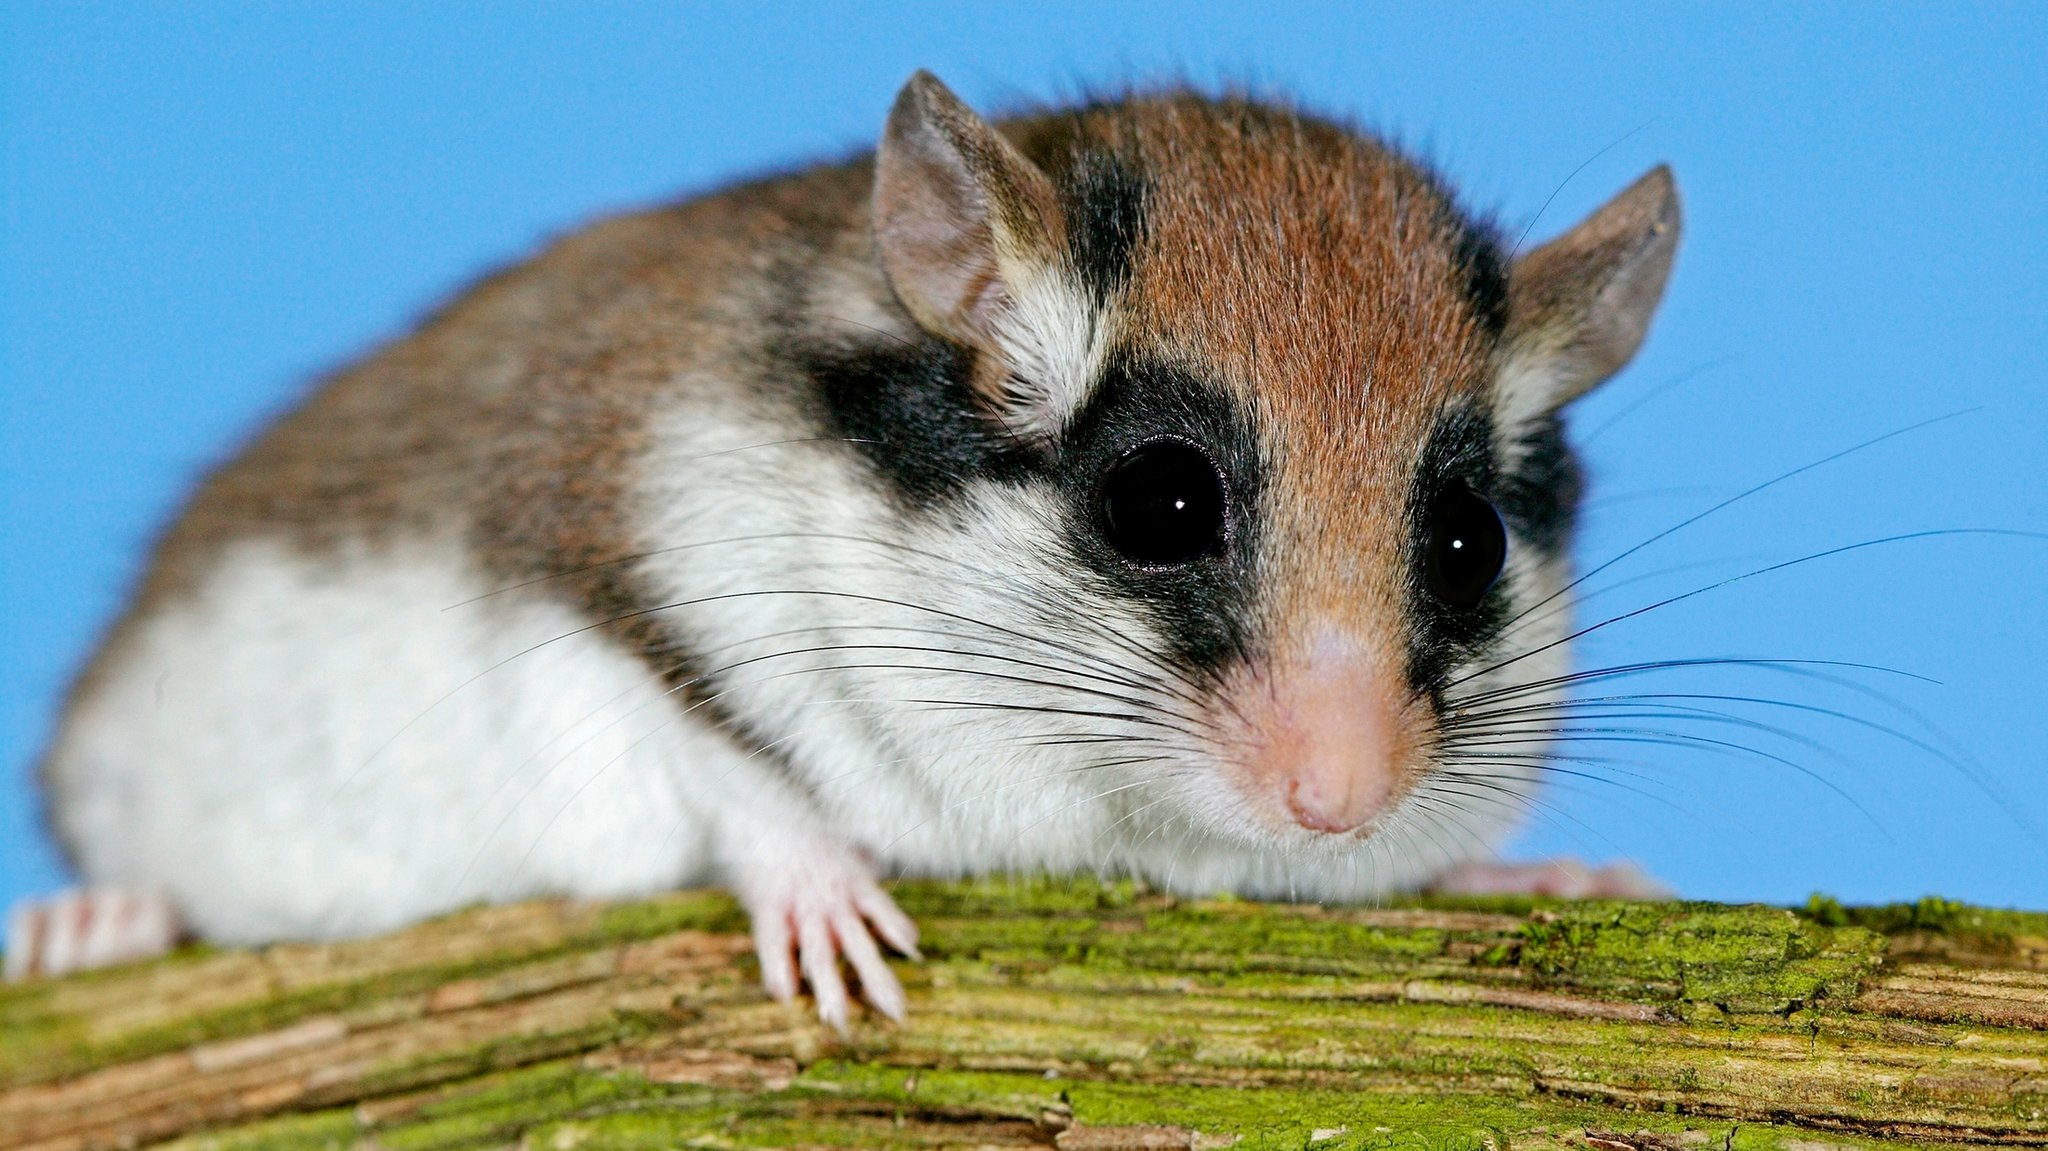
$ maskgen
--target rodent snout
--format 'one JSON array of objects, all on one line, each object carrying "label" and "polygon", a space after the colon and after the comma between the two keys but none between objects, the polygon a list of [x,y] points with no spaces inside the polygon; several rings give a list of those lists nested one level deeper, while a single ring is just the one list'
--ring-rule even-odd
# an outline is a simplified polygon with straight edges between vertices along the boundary
[{"label": "rodent snout", "polygon": [[1243,725],[1243,764],[1257,797],[1306,830],[1328,834],[1350,833],[1375,821],[1395,800],[1412,747],[1399,680],[1351,638],[1328,633],[1311,644],[1305,656],[1266,671],[1264,689],[1246,692],[1236,712]]}]

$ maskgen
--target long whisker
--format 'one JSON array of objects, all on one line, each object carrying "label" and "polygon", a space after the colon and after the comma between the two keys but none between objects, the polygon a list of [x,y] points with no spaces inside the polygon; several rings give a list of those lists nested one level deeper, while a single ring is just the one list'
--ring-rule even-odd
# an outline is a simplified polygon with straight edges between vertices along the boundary
[{"label": "long whisker", "polygon": [[1445,709],[1449,712],[1550,689],[1671,670],[1717,667],[1730,667],[1769,671],[1793,675],[1811,676],[1813,667],[1879,673],[1936,685],[1941,681],[1913,672],[1883,665],[1851,661],[1815,659],[1727,657],[1682,657],[1669,659],[1642,661],[1581,670],[1511,684],[1459,697],[1446,696]]},{"label": "long whisker", "polygon": [[[828,532],[773,532],[701,540],[631,553],[522,581],[451,605],[443,610],[450,610],[542,583],[653,557],[706,548],[772,541],[805,540],[859,544],[942,564],[952,570],[962,571],[1013,584],[1019,592],[1042,594],[1052,589],[1029,584],[1012,573],[994,571],[967,563],[957,557],[897,541],[877,537]],[[1067,622],[1090,623],[1088,617],[1083,616]],[[1077,651],[1073,654],[1092,654]]]},{"label": "long whisker", "polygon": [[[948,665],[899,662],[864,662],[835,664],[789,670],[766,678],[837,671],[876,670],[917,671],[957,675],[1064,691],[1098,698],[1135,708],[1161,710],[1151,703],[1129,695],[1036,677]],[[841,643],[817,645],[777,651],[730,662],[720,669],[697,677],[699,682],[714,682],[731,671],[761,663],[805,655],[863,651],[893,651],[945,655],[964,654],[950,649],[914,645]],[[983,658],[1031,666],[1044,666],[1000,656],[975,654],[975,658]],[[1202,725],[1208,722],[1196,716],[1182,716],[1168,712],[1177,720]],[[748,686],[755,686],[765,680],[748,680]]]},{"label": "long whisker", "polygon": [[1954,529],[1931,529],[1876,538],[1826,549],[1742,573],[1608,618],[1541,645],[1452,680],[1445,688],[1454,687],[1629,619],[1739,583],[1817,561],[1871,548],[1936,538],[1959,537],[1988,537],[2048,541],[2048,534],[2011,529],[1983,528],[1958,528]]},{"label": "long whisker", "polygon": [[[1967,771],[1963,764],[1931,744],[1896,728],[1853,713],[1809,703],[1727,693],[1681,692],[1654,692],[1563,701],[1550,705],[1528,705],[1500,710],[1477,717],[1460,717],[1461,728],[1467,718],[1504,719],[1520,716],[1539,716],[1553,712],[1581,717],[1587,714],[1579,708],[1642,701],[1699,701],[1741,703],[1824,716],[1880,733],[1932,756],[1960,771]],[[1701,709],[1684,709],[1688,712],[1699,713]]]},{"label": "long whisker", "polygon": [[[1556,778],[1573,779],[1618,789],[1678,809],[1668,798],[1644,788],[1621,782],[1599,773],[1562,767],[1554,763],[1535,765],[1523,763],[1514,755],[1493,755],[1484,757],[1456,757],[1446,760],[1436,773],[1444,778],[1456,779],[1487,780],[1497,783],[1530,782],[1527,776],[1504,773],[1481,773],[1468,770],[1473,767],[1505,767],[1526,766],[1542,774],[1548,786],[1554,786],[1548,782]],[[1527,792],[1506,789],[1519,796]]]},{"label": "long whisker", "polygon": [[[928,636],[964,641],[981,639],[942,629],[861,622],[852,624],[837,622],[785,629],[706,648],[678,644],[668,645],[669,649],[684,652],[698,660],[732,650],[757,646],[766,641],[816,633],[883,632]],[[1142,680],[1122,675],[1110,675],[1064,664],[1054,664],[1025,659],[1005,652],[951,646],[904,649],[940,652],[1015,664],[1046,671],[1072,675],[1137,691],[1159,690],[1164,685],[1158,680]]]},{"label": "long whisker", "polygon": [[1735,362],[1738,357],[1724,356],[1698,364],[1639,397],[1586,433],[1575,437],[1581,447],[1590,444],[1615,425],[1662,396],[1712,371]]},{"label": "long whisker", "polygon": [[[1562,598],[1545,610],[1527,614],[1502,629],[1501,636],[1503,640],[1512,638],[1528,629],[1564,614],[1577,610],[1594,601],[1631,586],[1687,572],[1719,566],[1737,557],[1726,557],[1671,565],[1622,579],[1585,592],[1574,598]],[[1753,561],[1762,557],[1753,554],[1742,558]]]},{"label": "long whisker", "polygon": [[829,589],[752,589],[684,599],[626,612],[582,626],[527,647],[489,665],[456,685],[404,724],[366,757],[363,765],[337,788],[337,795],[416,724],[470,686],[515,661],[576,636],[655,613],[688,607],[774,596],[808,596],[878,604],[926,613],[1030,643],[1044,643],[1039,637],[957,613],[890,598]]},{"label": "long whisker", "polygon": [[1755,757],[1788,768],[1824,788],[1848,805],[1889,839],[1891,835],[1866,807],[1840,786],[1814,770],[1796,761],[1753,746],[1690,733],[1651,728],[1624,728],[1559,726],[1471,740],[1472,746],[1488,748],[1536,745],[1547,746],[1555,737],[1565,736],[1576,742],[1619,743],[1719,751],[1734,755]]},{"label": "long whisker", "polygon": [[[775,540],[818,540],[859,544],[942,564],[950,570],[962,571],[1012,585],[1012,590],[1024,595],[1065,594],[1065,589],[1033,585],[1010,573],[994,571],[972,565],[954,557],[898,541],[841,533],[819,532],[775,532],[702,540],[629,554],[524,581],[452,605],[445,611],[533,585],[651,557],[702,548]],[[1089,612],[1071,612],[1062,616],[1061,622],[1070,626],[1080,626],[1115,643],[1148,662],[1156,662],[1158,654],[1135,644],[1130,638],[1103,626]],[[1012,637],[1062,649],[1068,654],[1113,667],[1095,653],[1042,637],[1009,632]],[[610,624],[635,617],[633,612],[604,621]],[[703,601],[687,601],[650,610],[664,610],[670,606],[685,606]],[[994,627],[983,620],[963,621]],[[1067,604],[1070,609],[1083,605]]]},{"label": "long whisker", "polygon": [[1113,795],[1136,788],[1159,783],[1157,779],[1145,778],[1120,785],[1076,800],[1037,819],[1015,831],[1009,838],[1009,844],[1013,845],[1029,833],[1050,820],[1066,814],[1086,804],[1092,804]]},{"label": "long whisker", "polygon": [[1575,577],[1561,588],[1526,608],[1507,622],[1511,625],[1533,611],[1570,592],[1592,577],[1660,541],[1719,512],[1803,474],[1902,436],[1978,411],[1979,406],[1954,411],[1909,425],[1866,440],[1817,460],[1782,473],[1735,494],[1659,532]]},{"label": "long whisker", "polygon": [[1596,161],[1648,127],[1653,121],[1646,121],[1623,134],[1583,161],[1564,177],[1518,236],[1508,255],[1507,263],[1512,263],[1530,233],[1556,198],[1579,174]]},{"label": "long whisker", "polygon": [[[1534,795],[1515,795],[1512,800],[1505,800],[1497,795],[1489,795],[1483,790],[1478,793],[1463,792],[1468,798],[1488,798],[1511,815],[1520,815],[1525,809],[1549,820],[1585,845],[1584,835],[1597,840],[1616,856],[1627,854],[1607,836],[1591,825],[1560,806]],[[1563,827],[1559,820],[1567,822],[1578,828],[1577,833]]]}]

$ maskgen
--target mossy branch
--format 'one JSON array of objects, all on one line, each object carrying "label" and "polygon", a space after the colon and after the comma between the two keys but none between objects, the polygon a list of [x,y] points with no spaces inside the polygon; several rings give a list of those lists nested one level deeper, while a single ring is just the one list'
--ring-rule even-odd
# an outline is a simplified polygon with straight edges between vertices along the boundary
[{"label": "mossy branch", "polygon": [[1605,1151],[1865,1145],[1904,1141],[2048,1144],[2048,917],[1938,903],[1859,911],[1818,900],[1805,911],[1701,904],[1419,903],[1365,911],[1178,900],[1080,881],[899,886],[897,897],[923,926],[928,962],[899,968],[912,1000],[908,1026],[861,1018],[844,1039],[760,995],[740,913],[724,895],[694,892],[618,908],[554,903],[477,910],[380,940],[235,953],[193,951],[149,965],[0,991],[0,1146],[82,1150],[170,1142],[189,1147],[569,1148],[707,1146],[1055,1146],[1061,1148],[1593,1147]]}]

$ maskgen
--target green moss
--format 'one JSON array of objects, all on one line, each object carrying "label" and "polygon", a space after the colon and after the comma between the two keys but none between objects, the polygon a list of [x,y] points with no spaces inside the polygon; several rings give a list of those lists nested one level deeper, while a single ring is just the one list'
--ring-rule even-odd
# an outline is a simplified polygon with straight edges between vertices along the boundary
[{"label": "green moss", "polygon": [[[610,1148],[849,1146],[884,1148],[974,1143],[977,1130],[1045,1138],[1048,1123],[1071,1121],[1096,1126],[1160,1124],[1238,1139],[1238,1151],[1389,1148],[1498,1149],[1515,1143],[1583,1147],[1582,1130],[1650,1131],[1744,1151],[1772,1151],[1815,1139],[1812,1130],[1619,1111],[1547,1096],[1511,1099],[1454,1093],[1383,1092],[1268,1086],[1255,1091],[1215,1084],[1197,1086],[1053,1078],[1033,1074],[896,1068],[828,1060],[810,1068],[787,1090],[751,1096],[707,1087],[657,1087],[629,1074],[597,1074],[565,1062],[501,1077],[366,1132],[336,1112],[258,1128],[228,1141],[196,1143],[211,1150],[342,1146],[365,1134],[390,1151],[455,1151],[516,1143],[540,1151]],[[1853,1148],[1897,1145],[1828,1133],[1826,1143]],[[1310,1143],[1315,1132],[1343,1131]]]},{"label": "green moss", "polygon": [[1811,894],[1803,908],[1795,909],[1796,913],[1820,925],[1830,927],[1842,927],[1851,925],[1850,911],[1833,897],[1818,892]]},{"label": "green moss", "polygon": [[1519,899],[1429,900],[1427,906],[1502,913],[1526,908],[1529,917],[1517,935],[1382,926],[1300,909],[1225,901],[1181,903],[1079,879],[1051,881],[984,881],[959,888],[908,884],[906,901],[922,911],[927,952],[935,957],[970,958],[1019,970],[1067,963],[1097,969],[1373,977],[1520,967],[1552,986],[1653,1002],[1714,1003],[1739,1012],[1782,1012],[1846,1002],[1882,952],[1882,941],[1860,924],[1828,922],[1825,911],[1801,918],[1781,909],[1708,904],[1576,903]]},{"label": "green moss", "polygon": [[161,1151],[345,1151],[355,1146],[363,1131],[350,1108],[338,1108],[306,1114],[294,1115],[249,1124],[228,1132],[208,1133],[183,1138],[163,1147]]},{"label": "green moss", "polygon": [[1027,967],[1061,963],[1192,972],[1245,972],[1258,971],[1363,975],[1403,969],[1444,952],[1445,933],[1430,930],[1400,931],[1342,922],[1312,920],[1286,911],[1249,910],[1243,913],[1179,910],[1114,921],[1056,918],[943,920],[924,924],[923,949],[934,958],[959,957]]},{"label": "green moss", "polygon": [[85,1030],[81,1021],[57,1015],[50,1008],[51,996],[47,984],[27,984],[7,989],[14,993],[0,1003],[0,1086],[11,1084],[41,1070],[54,1053],[80,1048],[85,1042]]},{"label": "green moss", "polygon": [[1038,918],[989,917],[989,918],[920,919],[920,949],[929,958],[968,958],[998,962],[1008,960],[1039,966],[1057,962],[1086,963],[1104,934],[1101,922],[1089,919],[1056,917]]},{"label": "green moss", "polygon": [[[1069,1121],[1096,1126],[1162,1124],[1238,1140],[1238,1151],[1448,1148],[1494,1151],[1515,1145],[1582,1148],[1585,1128],[1690,1136],[1698,1144],[1747,1151],[1775,1151],[1815,1139],[1811,1130],[1619,1111],[1556,1097],[1264,1086],[1255,1091],[1213,1082],[1198,1086],[1056,1077],[1030,1073],[901,1068],[833,1060],[810,1066],[787,1090],[752,1095],[709,1087],[655,1085],[631,1073],[590,1071],[567,1059],[481,1079],[392,1119],[367,1125],[345,1108],[258,1124],[232,1134],[186,1140],[179,1151],[252,1151],[257,1148],[309,1149],[372,1145],[395,1151],[459,1151],[516,1144],[539,1151],[614,1148],[844,1146],[881,1148],[971,1144],[998,1133],[1008,1141],[1047,1137],[1053,1125]],[[1829,1133],[1824,1142],[1841,1146],[1891,1146]]]},{"label": "green moss", "polygon": [[[998,876],[955,882],[912,880],[900,882],[892,886],[892,894],[905,912],[918,919],[1024,915],[1041,916],[1078,916],[1120,911],[1135,907],[1143,897],[1140,888],[1130,880],[1107,881],[1084,875],[1063,876]],[[1153,896],[1151,903],[1166,902]]]},{"label": "green moss", "polygon": [[869,1151],[908,1151],[919,1148],[958,1148],[997,1143],[1038,1142],[1036,1128],[1018,1122],[961,1117],[929,1123],[908,1123],[891,1111],[853,1105],[836,1107],[803,1100],[778,1099],[729,1101],[722,1107],[699,1106],[684,1110],[627,1111],[561,1122],[534,1129],[525,1144],[537,1151],[669,1151],[674,1148],[784,1149],[794,1147],[860,1148]]},{"label": "green moss", "polygon": [[1189,909],[1147,916],[1142,933],[1115,937],[1104,951],[1133,966],[1235,971],[1272,971],[1368,974],[1412,965],[1442,955],[1448,934],[1436,929],[1391,929],[1334,919],[1321,919],[1249,905],[1241,908]]},{"label": "green moss", "polygon": [[1063,1106],[1062,1088],[1041,1076],[1010,1072],[986,1072],[893,1067],[829,1059],[807,1068],[794,1084],[794,1089],[844,1098],[865,1098],[901,1106],[941,1109],[971,1108],[997,1117],[1035,1119],[1048,1109]]},{"label": "green moss", "polygon": [[471,962],[388,973],[372,980],[339,982],[242,1004],[95,1041],[86,1038],[82,1028],[60,1027],[46,1031],[40,1044],[20,1043],[14,1034],[8,1034],[0,1067],[12,1074],[17,1055],[23,1058],[30,1081],[53,1079],[91,1067],[141,1058],[206,1042],[280,1028],[312,1016],[362,1009],[376,1002],[421,994],[447,982],[489,974],[564,950],[554,952],[485,957]]},{"label": "green moss", "polygon": [[1517,933],[1390,927],[1301,909],[1229,902],[1183,904],[1143,899],[1138,907],[1078,913],[1073,908],[1089,906],[1084,886],[1069,882],[1049,901],[1027,887],[1024,901],[1054,908],[1022,917],[1000,913],[926,921],[926,951],[936,958],[974,959],[1014,972],[1074,964],[1094,971],[1155,970],[1192,974],[1377,977],[1426,975],[1480,977],[1490,970],[1519,967],[1549,986],[1641,1001],[1714,1004],[1742,1013],[1832,1008],[1848,1001],[1882,954],[1884,940],[1860,926],[1831,926],[1775,908],[1673,903],[1558,903],[1535,909]]},{"label": "green moss", "polygon": [[[937,957],[964,957],[1014,969],[1076,963],[1090,968],[1359,976],[1410,974],[1443,960],[1454,943],[1466,945],[1453,965],[1468,970],[1520,966],[1553,983],[1648,999],[1730,1000],[1776,1010],[1838,988],[1863,968],[1858,950],[1802,938],[1793,920],[1775,911],[1689,905],[1599,905],[1610,910],[1508,899],[1414,901],[1419,905],[1503,912],[1534,906],[1536,918],[1521,937],[1370,926],[1335,915],[1225,900],[1188,904],[1143,892],[1133,883],[1054,877],[897,885],[898,901],[924,924],[927,951]],[[0,993],[0,1078],[18,1082],[282,1026],[318,1013],[354,1011],[424,991],[453,979],[480,977],[559,955],[684,930],[741,932],[745,918],[732,898],[716,892],[692,892],[608,909],[587,932],[548,948],[509,952],[323,986],[173,1021],[144,1031],[90,1043],[78,1023],[52,1014],[46,989],[31,986]],[[2048,923],[2048,917],[1994,912],[1926,900],[1917,905],[1857,911],[1857,926],[2014,932]],[[1846,929],[1852,913],[1816,901],[1806,926],[1825,935],[1829,923]],[[1744,979],[1763,979],[1757,994],[1743,994]]]},{"label": "green moss", "polygon": [[[929,1142],[899,1123],[901,1093],[864,1093],[827,1080],[758,1095],[700,1086],[652,1085],[631,1072],[595,1073],[566,1061],[498,1077],[486,1085],[458,1092],[366,1134],[388,1151],[456,1151],[516,1144],[541,1151],[692,1146],[785,1147],[793,1144],[860,1147],[919,1146]],[[1020,1121],[979,1108],[969,1093],[954,1091],[955,1106],[943,1119],[940,1132],[953,1140],[977,1121],[1015,1125]],[[881,1074],[902,1081],[906,1071]]]},{"label": "green moss", "polygon": [[681,1104],[710,1097],[708,1089],[663,1089],[632,1075],[594,1073],[565,1060],[494,1077],[421,1108],[400,1122],[376,1128],[375,1142],[390,1151],[448,1151],[509,1145],[534,1128],[559,1117],[648,1106]]},{"label": "green moss", "polygon": [[[1649,1131],[1673,1137],[1690,1132],[1698,1143],[1744,1151],[1765,1151],[1814,1140],[1814,1132],[1790,1127],[1722,1122],[1614,1110],[1548,1097],[1510,1099],[1458,1093],[1383,1092],[1266,1086],[1254,1091],[1218,1084],[1190,1086],[1144,1082],[1106,1082],[1010,1073],[894,1069],[830,1061],[809,1069],[794,1088],[842,1100],[890,1104],[909,1114],[935,1111],[955,1116],[970,1113],[1024,1121],[1069,1111],[1073,1122],[1096,1126],[1159,1125],[1186,1128],[1221,1138],[1238,1137],[1234,1151],[1347,1151],[1370,1148],[1449,1148],[1497,1151],[1516,1142],[1546,1142],[1583,1148],[1582,1130]],[[1826,1142],[1847,1148],[1901,1145],[1828,1134]],[[795,1143],[817,1138],[794,1123],[780,1128]],[[1310,1142],[1315,1133],[1343,1132]]]},{"label": "green moss", "polygon": [[[63,998],[56,994],[57,984],[39,980],[16,983],[0,983],[0,1087],[50,1078],[62,1069],[78,1067],[77,1058],[82,1053],[98,1059],[84,1022],[59,1009]],[[67,976],[61,986],[72,990],[131,979],[134,967],[125,965]],[[218,949],[207,945],[191,945],[150,963],[156,971],[168,971],[216,956]]]},{"label": "green moss", "polygon": [[1567,905],[1570,901],[1555,897],[1520,894],[1436,894],[1432,893],[1397,897],[1389,902],[1390,908],[1437,911],[1470,912],[1516,917],[1522,917],[1541,909]]},{"label": "green moss", "polygon": [[568,1031],[505,1037],[455,1051],[438,1052],[428,1058],[397,1063],[376,1069],[364,1077],[354,1089],[370,1097],[427,1085],[465,1080],[506,1069],[536,1065],[543,1061],[624,1042],[645,1034],[648,1028],[641,1022],[615,1016],[591,1026]]},{"label": "green moss", "polygon": [[1799,912],[1815,922],[1832,926],[1851,925],[1889,935],[1922,932],[1946,935],[1975,943],[1992,952],[2009,949],[2018,939],[2048,941],[2048,913],[1978,907],[1931,895],[1915,902],[1848,908],[1827,895],[1816,893]]},{"label": "green moss", "polygon": [[[372,978],[339,981],[175,1020],[149,1028],[97,1040],[90,1039],[82,1025],[50,1012],[48,985],[28,984],[0,1002],[0,1085],[48,1080],[96,1066],[145,1057],[197,1044],[284,1027],[314,1015],[362,1011],[375,1004],[421,994],[452,981],[482,977],[568,955],[685,930],[744,932],[745,917],[729,894],[713,891],[686,892],[605,909],[592,928],[549,946],[481,955],[464,961],[382,973]],[[197,947],[157,962],[167,965],[190,963],[213,951]],[[129,971],[115,970],[71,977],[80,981],[129,977]]]},{"label": "green moss", "polygon": [[1533,915],[1523,929],[1518,963],[1546,982],[1634,998],[1716,1004],[1735,1012],[1781,1013],[1802,1008],[1825,1009],[1846,1004],[1884,955],[1883,938],[1859,927],[1827,927],[1778,908],[1690,903],[1659,904],[1594,902],[1566,906]]},{"label": "green moss", "polygon": [[692,891],[673,894],[646,901],[611,906],[602,913],[594,932],[575,941],[580,946],[638,941],[686,930],[720,933],[740,933],[747,930],[746,916],[735,898],[721,891]]}]

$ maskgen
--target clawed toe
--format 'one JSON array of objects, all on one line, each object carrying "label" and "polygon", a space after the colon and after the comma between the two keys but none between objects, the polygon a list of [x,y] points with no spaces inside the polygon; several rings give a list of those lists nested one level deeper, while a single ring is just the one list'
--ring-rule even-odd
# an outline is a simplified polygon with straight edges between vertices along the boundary
[{"label": "clawed toe", "polygon": [[43,900],[24,901],[15,905],[8,915],[4,975],[9,982],[35,977],[51,977],[160,956],[174,948],[181,934],[176,914],[163,895],[114,889],[77,889]]},{"label": "clawed toe", "polygon": [[800,981],[810,986],[820,1019],[844,1034],[848,1028],[852,999],[841,962],[853,971],[862,998],[877,1012],[900,1023],[906,1016],[908,998],[882,952],[883,945],[916,960],[916,926],[857,863],[810,860],[810,868],[755,877],[755,882],[743,885],[743,895],[753,918],[753,932],[765,990],[778,1001],[794,1000]]},{"label": "clawed toe", "polygon": [[834,916],[832,923],[833,937],[860,980],[864,998],[882,1014],[899,1023],[904,1019],[907,1005],[901,984],[888,966],[869,931],[869,925],[858,915],[848,910]]},{"label": "clawed toe", "polygon": [[[899,1022],[905,1018],[907,1003],[903,987],[885,960],[866,919],[849,904],[836,908],[808,906],[795,910],[780,928],[772,921],[756,927],[757,951],[761,954],[764,984],[771,995],[784,1002],[794,998],[798,971],[812,990],[820,1019],[844,1034],[848,1027],[851,999],[840,961],[844,959],[858,980],[862,998],[882,1015]],[[795,952],[795,963],[791,963],[791,943]]]}]

